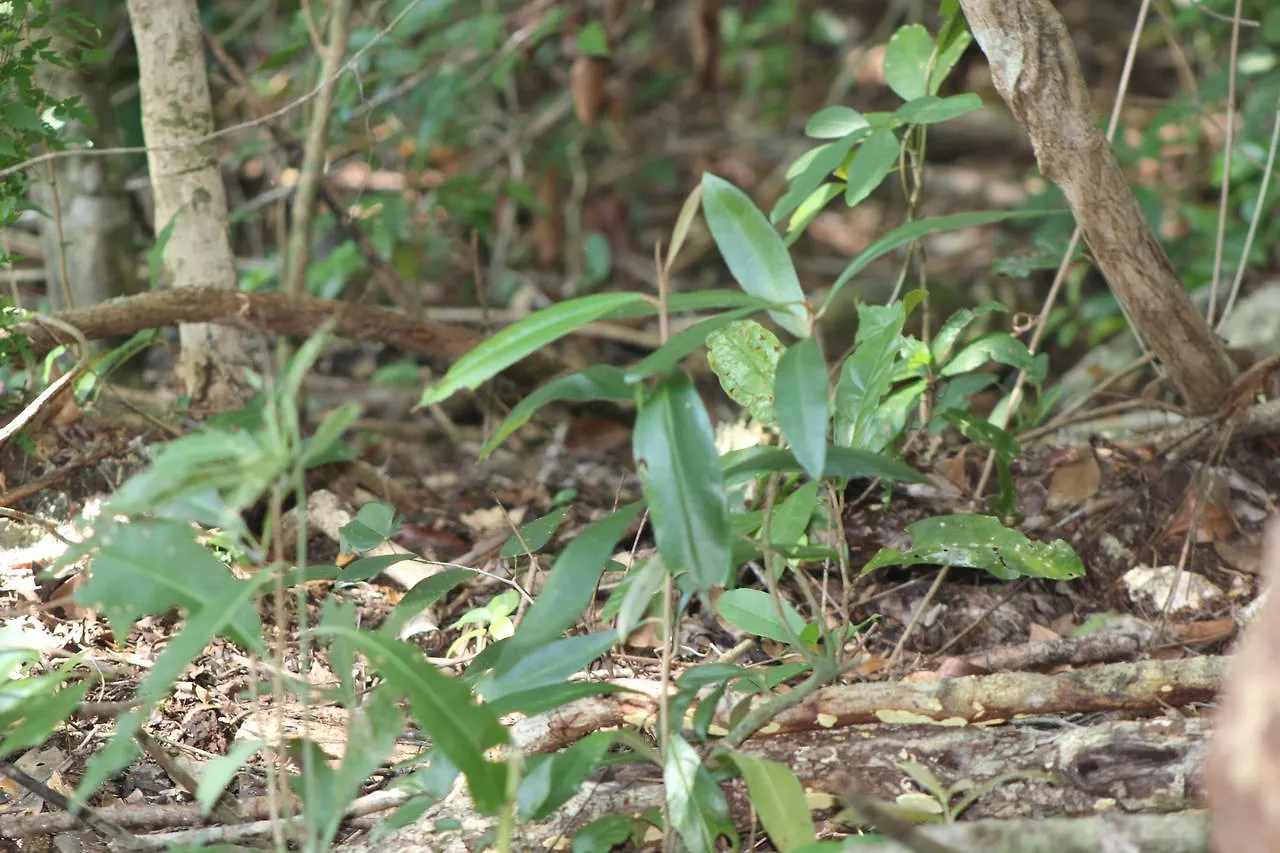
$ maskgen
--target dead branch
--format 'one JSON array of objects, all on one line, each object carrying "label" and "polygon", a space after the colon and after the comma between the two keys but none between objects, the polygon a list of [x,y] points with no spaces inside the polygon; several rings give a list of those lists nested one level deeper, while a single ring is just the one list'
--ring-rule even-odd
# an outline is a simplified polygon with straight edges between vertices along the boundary
[{"label": "dead branch", "polygon": [[[211,287],[193,287],[158,291],[108,301],[98,305],[60,312],[53,316],[78,329],[90,340],[131,335],[141,330],[187,323],[209,323],[253,327],[266,334],[301,337],[311,334],[332,316],[336,319],[334,334],[348,339],[380,342],[447,366],[484,340],[484,335],[463,327],[419,320],[389,309],[281,293],[246,293]],[[546,352],[534,353],[505,372],[524,389],[537,386],[565,368],[561,361]],[[37,357],[65,342],[37,322],[18,323],[7,333],[27,336]]]}]

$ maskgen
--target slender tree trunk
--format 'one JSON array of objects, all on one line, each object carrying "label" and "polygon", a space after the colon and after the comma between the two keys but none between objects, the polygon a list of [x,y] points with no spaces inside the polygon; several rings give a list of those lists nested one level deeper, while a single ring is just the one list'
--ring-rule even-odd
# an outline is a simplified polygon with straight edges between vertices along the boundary
[{"label": "slender tree trunk", "polygon": [[[127,5],[138,54],[143,133],[148,147],[148,164],[154,198],[156,231],[159,235],[172,224],[172,231],[164,251],[164,264],[171,287],[205,286],[235,290],[237,277],[229,240],[226,195],[209,136],[213,129],[212,107],[196,0],[128,0]],[[249,351],[253,341],[237,328],[204,324],[185,324],[180,327],[181,352],[178,376],[197,411],[224,411],[241,407],[251,394],[245,373],[254,367]]]},{"label": "slender tree trunk", "polygon": [[[32,186],[31,197],[45,214],[40,220],[49,301],[55,310],[93,305],[112,298],[140,292],[142,283],[136,273],[135,229],[125,188],[127,165],[123,158],[71,157],[52,161],[36,169],[39,182]],[[37,84],[58,100],[78,96],[84,108],[91,114],[97,127],[86,128],[76,119],[69,122],[65,132],[74,135],[86,134],[97,148],[109,148],[121,145],[121,133],[109,100],[106,69],[73,63],[68,67],[43,61],[37,68]],[[46,28],[32,35],[52,38],[51,49],[64,57],[72,55],[72,44],[58,28]],[[78,13],[93,17],[87,3],[77,1],[73,5]]]}]

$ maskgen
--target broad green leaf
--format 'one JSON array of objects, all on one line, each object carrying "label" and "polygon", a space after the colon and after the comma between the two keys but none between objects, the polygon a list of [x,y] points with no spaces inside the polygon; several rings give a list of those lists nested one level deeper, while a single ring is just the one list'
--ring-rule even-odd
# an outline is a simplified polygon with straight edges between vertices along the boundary
[{"label": "broad green leaf", "polygon": [[570,508],[566,505],[555,509],[549,513],[533,521],[519,527],[520,536],[513,535],[504,543],[498,555],[502,558],[510,559],[525,555],[526,551],[536,553],[546,545],[555,534]]},{"label": "broad green leaf", "polygon": [[597,770],[618,738],[618,732],[598,731],[587,735],[569,747],[559,752],[533,758],[517,793],[517,811],[523,819],[535,821],[544,820],[576,793],[583,782]]},{"label": "broad green leaf", "polygon": [[979,337],[959,352],[942,367],[938,374],[944,378],[977,369],[989,361],[996,361],[1016,368],[1034,371],[1036,364],[1024,343],[1006,332],[992,332]]},{"label": "broad green leaf", "polygon": [[424,390],[418,407],[439,403],[461,390],[473,390],[525,357],[585,325],[613,312],[625,309],[646,301],[646,297],[636,293],[599,293],[571,299],[539,311],[501,330],[461,357],[440,381]]},{"label": "broad green leaf", "polygon": [[824,311],[833,303],[843,286],[856,275],[876,260],[891,251],[934,232],[982,226],[1003,221],[1045,217],[1061,213],[1060,209],[1046,210],[969,212],[916,220],[897,227],[875,241],[847,266],[833,285],[823,304]]},{"label": "broad green leaf", "polygon": [[717,849],[717,841],[722,835],[730,838],[737,848],[737,836],[727,802],[722,792],[692,746],[679,735],[672,735],[668,747],[663,773],[668,819],[690,853],[714,853]]},{"label": "broad green leaf", "polygon": [[831,143],[824,143],[813,148],[807,151],[795,159],[788,167],[783,176],[789,181],[793,180],[809,168],[815,158],[819,157],[823,151],[829,147]]},{"label": "broad green leaf", "polygon": [[895,112],[895,117],[907,123],[919,125],[925,125],[944,122],[981,108],[983,104],[981,98],[973,93],[966,93],[941,99],[935,95],[925,95],[908,102]]},{"label": "broad green leaf", "polygon": [[[803,484],[776,507],[769,521],[768,534],[770,542],[775,546],[785,546],[797,544],[808,528],[812,515],[818,504],[818,494],[821,483],[817,478]],[[763,524],[760,529],[763,536]]]},{"label": "broad green leaf", "polygon": [[889,40],[884,57],[883,69],[885,81],[894,92],[905,101],[909,102],[926,94],[928,65],[934,49],[933,39],[923,25],[914,24],[899,28]]},{"label": "broad green leaf", "polygon": [[[193,609],[181,631],[171,638],[154,662],[135,692],[139,707],[117,718],[115,731],[107,746],[93,755],[84,770],[72,801],[79,805],[110,776],[129,764],[138,754],[134,736],[152,710],[169,692],[175,682],[216,636],[231,634],[230,623],[248,610],[257,616],[252,604],[259,589],[272,579],[271,572],[261,572],[256,576],[223,588]],[[245,646],[258,654],[268,653],[260,634]]]},{"label": "broad green leaf", "polygon": [[663,379],[640,410],[634,427],[633,450],[649,509],[655,541],[668,569],[675,574],[687,571],[694,590],[704,591],[726,583],[729,574],[731,534],[723,472],[706,408],[688,375],[678,369]]},{"label": "broad green leaf", "polygon": [[[837,446],[874,451],[883,450],[894,436],[886,422],[878,413],[881,401],[891,388],[905,317],[900,303],[887,306],[858,306],[859,320],[859,339],[853,353],[844,362],[836,389],[834,442]],[[865,326],[868,333],[865,338],[861,333]]]},{"label": "broad green leaf", "polygon": [[407,592],[384,622],[379,630],[393,637],[409,619],[432,606],[452,590],[474,576],[475,572],[468,569],[455,568],[445,570],[419,581]]},{"label": "broad green leaf", "polygon": [[644,507],[636,501],[589,525],[572,539],[553,564],[545,586],[521,621],[512,642],[507,645],[495,666],[495,674],[502,674],[513,668],[520,660],[558,637],[578,620],[594,596],[596,585],[607,561],[618,541]]},{"label": "broad green leaf", "polygon": [[834,139],[846,136],[869,125],[860,112],[847,106],[836,105],[821,109],[807,121],[804,131],[806,136],[816,139]]},{"label": "broad green leaf", "polygon": [[471,796],[481,814],[495,814],[505,801],[507,766],[486,761],[485,750],[508,743],[508,733],[490,709],[474,702],[469,688],[463,681],[441,674],[417,647],[380,634],[333,626],[318,626],[313,629],[318,636],[342,634],[368,658],[372,666],[388,685],[409,698],[414,718],[436,748],[467,776]]},{"label": "broad green leaf", "polygon": [[[135,622],[144,616],[161,614],[173,607],[181,607],[196,615],[211,602],[236,594],[247,582],[236,578],[210,551],[195,542],[195,531],[191,526],[168,522],[139,520],[129,524],[109,524],[96,530],[97,553],[93,558],[88,582],[77,590],[74,597],[78,604],[102,610],[108,619],[117,638],[127,637]],[[261,648],[262,629],[256,608],[246,602],[233,613],[226,614],[231,640],[249,649]]]},{"label": "broad green leaf", "polygon": [[574,833],[571,845],[571,853],[603,853],[614,849],[630,840],[636,828],[636,821],[620,814],[607,814],[588,823]]},{"label": "broad green leaf", "polygon": [[340,579],[345,582],[352,582],[374,578],[393,565],[415,560],[414,554],[396,553],[358,558],[341,569]]},{"label": "broad green leaf", "polygon": [[720,380],[722,388],[731,399],[752,414],[761,424],[770,425],[776,423],[773,394],[776,369],[784,350],[776,335],[760,324],[751,320],[741,320],[707,336],[709,364]]},{"label": "broad green leaf", "polygon": [[734,751],[733,760],[740,770],[747,785],[751,801],[767,834],[779,853],[790,853],[815,840],[816,831],[803,787],[792,770],[782,763]]},{"label": "broad green leaf", "polygon": [[372,550],[395,534],[398,529],[398,522],[394,508],[378,501],[370,501],[360,507],[354,519],[339,529],[341,550],[362,552]]},{"label": "broad green leaf", "polygon": [[1017,495],[1012,472],[1012,463],[1020,451],[1020,445],[1008,432],[968,411],[954,409],[941,414],[942,420],[954,426],[960,433],[971,441],[992,448],[996,454],[995,460],[999,495],[993,506],[993,511],[1003,516],[1012,511]]},{"label": "broad green leaf", "polygon": [[899,161],[900,143],[895,133],[887,128],[875,129],[857,151],[846,171],[845,202],[851,207],[859,203],[872,193],[893,170]]},{"label": "broad green leaf", "polygon": [[774,382],[774,393],[778,424],[783,436],[791,446],[793,453],[810,476],[816,479],[821,478],[825,463],[830,408],[826,366],[820,346],[815,338],[808,337],[791,346],[783,355],[778,364]]},{"label": "broad green leaf", "polygon": [[1067,542],[1061,539],[1048,543],[1033,541],[1020,532],[1006,527],[996,518],[989,516],[958,514],[924,519],[907,526],[907,532],[912,540],[912,548],[905,553],[891,548],[881,549],[863,569],[863,573],[888,565],[914,565],[922,563],[983,569],[1000,579],[1009,580],[1024,576],[1065,580],[1082,576],[1085,570],[1081,561]]},{"label": "broad green leaf", "polygon": [[792,642],[785,626],[790,626],[794,635],[798,635],[805,625],[804,620],[785,599],[781,601],[781,608],[786,620],[785,624],[780,620],[775,602],[770,594],[761,590],[746,588],[738,588],[723,592],[716,601],[716,612],[734,626],[747,633],[764,637],[783,643]]},{"label": "broad green leaf", "polygon": [[770,214],[770,221],[775,223],[792,213],[798,206],[812,195],[819,187],[846,159],[856,143],[866,136],[869,131],[865,129],[847,135],[823,147],[802,172],[793,178],[788,189],[775,205]]},{"label": "broad green leaf", "polygon": [[993,301],[984,304],[972,309],[964,308],[952,314],[939,330],[931,344],[931,354],[934,362],[939,365],[944,364],[951,358],[955,344],[963,330],[976,318],[995,311],[1008,311],[1002,303]]},{"label": "broad green leaf", "polygon": [[809,224],[826,206],[830,201],[838,196],[844,191],[845,184],[832,182],[824,184],[817,189],[798,206],[788,221],[786,242],[788,246],[792,244]]},{"label": "broad green leaf", "polygon": [[668,371],[688,355],[703,345],[709,336],[729,326],[742,321],[746,316],[758,312],[757,308],[743,308],[705,319],[674,335],[658,349],[625,371],[625,381],[633,385],[651,376]]},{"label": "broad green leaf", "polygon": [[928,380],[918,379],[894,390],[883,399],[877,408],[875,417],[882,430],[889,435],[900,435],[906,427],[911,417],[918,409],[919,400],[928,386]]},{"label": "broad green leaf", "polygon": [[508,437],[525,424],[536,411],[550,403],[564,400],[579,402],[594,400],[627,400],[632,398],[633,391],[624,378],[623,371],[611,365],[593,365],[580,372],[554,380],[542,386],[518,402],[481,450],[480,459],[485,459]]},{"label": "broad green leaf", "polygon": [[487,703],[490,709],[500,717],[513,713],[518,713],[528,717],[547,712],[581,699],[615,694],[626,690],[619,685],[596,681],[569,682],[509,693]]},{"label": "broad green leaf", "polygon": [[[491,674],[481,679],[476,688],[478,694],[490,701],[512,694],[559,684],[608,650],[617,641],[614,632],[609,631],[594,634],[573,636],[551,641],[529,650],[514,665],[498,674]],[[508,649],[512,648],[516,641],[507,644]]]},{"label": "broad green leaf", "polygon": [[728,182],[707,172],[703,177],[703,210],[710,230],[722,257],[734,278],[746,293],[777,303],[789,303],[784,307],[770,312],[771,319],[796,337],[804,337],[809,324],[808,313],[804,303],[804,294],[782,238],[743,192]]},{"label": "broad green leaf", "polygon": [[52,735],[54,731],[70,718],[91,687],[95,686],[93,681],[86,680],[78,683],[63,684],[40,696],[27,696],[15,710],[20,709],[21,719],[8,726],[0,740],[0,758],[5,758],[15,753],[40,746]]}]

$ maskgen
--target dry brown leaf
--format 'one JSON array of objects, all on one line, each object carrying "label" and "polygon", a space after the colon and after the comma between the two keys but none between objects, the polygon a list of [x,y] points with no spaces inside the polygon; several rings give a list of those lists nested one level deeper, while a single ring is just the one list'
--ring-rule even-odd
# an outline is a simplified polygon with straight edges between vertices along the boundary
[{"label": "dry brown leaf", "polygon": [[570,87],[576,115],[580,122],[587,126],[594,126],[598,118],[605,96],[605,83],[608,66],[607,60],[597,57],[580,55],[574,60],[570,75]]},{"label": "dry brown leaf", "polygon": [[1055,510],[1078,505],[1093,497],[1099,490],[1101,483],[1101,469],[1096,458],[1091,451],[1077,459],[1058,467],[1053,473],[1048,488],[1048,509]]}]

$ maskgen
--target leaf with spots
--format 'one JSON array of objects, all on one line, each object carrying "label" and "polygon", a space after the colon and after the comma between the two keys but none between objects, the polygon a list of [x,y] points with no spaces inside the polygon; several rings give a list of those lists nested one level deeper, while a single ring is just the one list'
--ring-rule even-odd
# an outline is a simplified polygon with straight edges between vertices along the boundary
[{"label": "leaf with spots", "polygon": [[912,538],[913,547],[906,552],[884,547],[863,568],[862,575],[886,566],[928,564],[982,569],[1003,580],[1030,577],[1066,580],[1082,576],[1085,570],[1079,557],[1064,539],[1047,543],[1030,540],[1021,532],[1005,527],[996,517],[967,514],[957,514],[924,519],[907,526],[907,532]]}]

